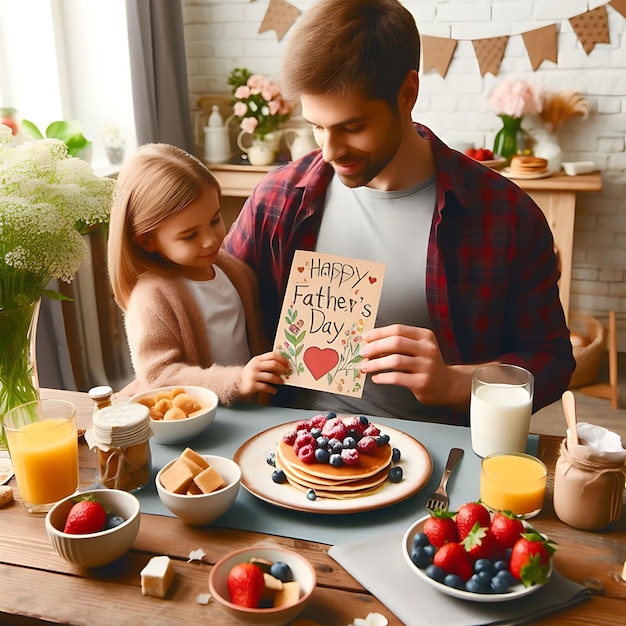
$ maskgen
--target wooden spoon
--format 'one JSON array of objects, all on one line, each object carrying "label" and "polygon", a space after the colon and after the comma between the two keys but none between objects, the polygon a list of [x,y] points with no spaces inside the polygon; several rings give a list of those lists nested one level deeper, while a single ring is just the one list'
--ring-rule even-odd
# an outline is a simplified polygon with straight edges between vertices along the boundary
[{"label": "wooden spoon", "polygon": [[574,445],[578,445],[578,443],[576,409],[575,398],[571,391],[567,390],[562,394],[562,402],[568,429],[568,438],[567,436],[568,446]]}]

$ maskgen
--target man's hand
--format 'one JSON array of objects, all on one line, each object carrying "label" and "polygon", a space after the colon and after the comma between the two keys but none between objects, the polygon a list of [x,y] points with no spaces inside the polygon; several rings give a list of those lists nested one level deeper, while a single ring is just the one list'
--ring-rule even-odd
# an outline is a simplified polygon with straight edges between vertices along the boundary
[{"label": "man's hand", "polygon": [[471,373],[476,366],[445,365],[434,333],[428,329],[403,325],[391,325],[367,331],[362,338],[361,354],[364,358],[360,365],[362,372],[371,375],[371,380],[377,384],[397,385],[407,387],[422,404],[447,406],[459,410],[468,411],[471,388]]}]

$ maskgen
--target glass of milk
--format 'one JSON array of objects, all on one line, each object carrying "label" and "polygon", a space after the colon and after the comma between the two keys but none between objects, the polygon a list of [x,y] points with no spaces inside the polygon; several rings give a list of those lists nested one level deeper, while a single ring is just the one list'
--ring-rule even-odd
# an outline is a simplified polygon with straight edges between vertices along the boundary
[{"label": "glass of milk", "polygon": [[524,453],[530,426],[534,388],[534,376],[522,367],[506,364],[494,364],[478,368],[474,372],[472,378],[472,389],[470,405],[470,426],[472,446],[475,453],[482,457],[498,453]]}]

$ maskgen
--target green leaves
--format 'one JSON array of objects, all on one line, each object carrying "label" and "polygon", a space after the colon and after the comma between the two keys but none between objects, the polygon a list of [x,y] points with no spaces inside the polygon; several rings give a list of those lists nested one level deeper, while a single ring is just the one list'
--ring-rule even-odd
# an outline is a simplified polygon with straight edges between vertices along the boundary
[{"label": "green leaves", "polygon": [[[56,138],[63,142],[67,146],[69,155],[76,157],[84,150],[90,146],[92,142],[86,139],[82,133],[82,128],[79,122],[75,121],[54,121],[46,129],[46,138]],[[32,139],[44,139],[43,135],[37,126],[29,120],[22,120],[21,126]]]}]

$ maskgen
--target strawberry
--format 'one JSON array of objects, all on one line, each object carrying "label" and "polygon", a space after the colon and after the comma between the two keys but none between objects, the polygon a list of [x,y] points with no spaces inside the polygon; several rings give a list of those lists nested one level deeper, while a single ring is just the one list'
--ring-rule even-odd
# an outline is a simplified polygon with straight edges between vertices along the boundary
[{"label": "strawberry", "polygon": [[527,587],[537,584],[543,584],[547,582],[547,576],[549,569],[550,558],[555,549],[552,541],[544,539],[538,532],[523,533],[513,546],[510,561],[510,570],[514,577],[519,580]]},{"label": "strawberry", "polygon": [[503,553],[503,551],[496,537],[488,527],[480,527],[477,523],[461,542],[468,553],[472,562],[484,558],[494,562],[499,559]]},{"label": "strawberry", "polygon": [[449,542],[458,542],[458,533],[456,525],[451,513],[447,512],[437,511],[431,514],[431,517],[424,522],[423,530],[432,545],[438,548]]},{"label": "strawberry", "polygon": [[472,147],[465,149],[465,155],[470,157],[473,158],[474,158],[476,153],[476,149]]},{"label": "strawberry", "polygon": [[476,150],[476,151],[473,158],[478,161],[482,161],[486,160],[486,155],[485,150],[484,148],[480,148]]},{"label": "strawberry", "polygon": [[477,522],[480,527],[489,527],[491,523],[489,511],[479,502],[469,502],[462,505],[457,512],[455,518],[459,536],[461,541],[468,535]]},{"label": "strawberry", "polygon": [[491,532],[497,539],[501,547],[505,550],[513,546],[525,530],[524,526],[520,518],[519,518],[509,511],[498,511],[493,516],[490,527]]},{"label": "strawberry", "polygon": [[103,506],[92,496],[74,498],[75,503],[70,510],[66,519],[64,530],[65,533],[74,534],[86,534],[99,532],[105,528],[107,514]]},{"label": "strawberry", "polygon": [[441,568],[447,574],[457,574],[463,581],[467,581],[473,574],[473,565],[468,554],[465,549],[460,543],[454,542],[448,542],[438,549],[433,558],[433,564]]},{"label": "strawberry", "polygon": [[259,566],[252,563],[246,562],[235,565],[230,571],[227,578],[227,586],[232,604],[249,608],[258,608],[261,600],[265,585],[263,572]]}]

